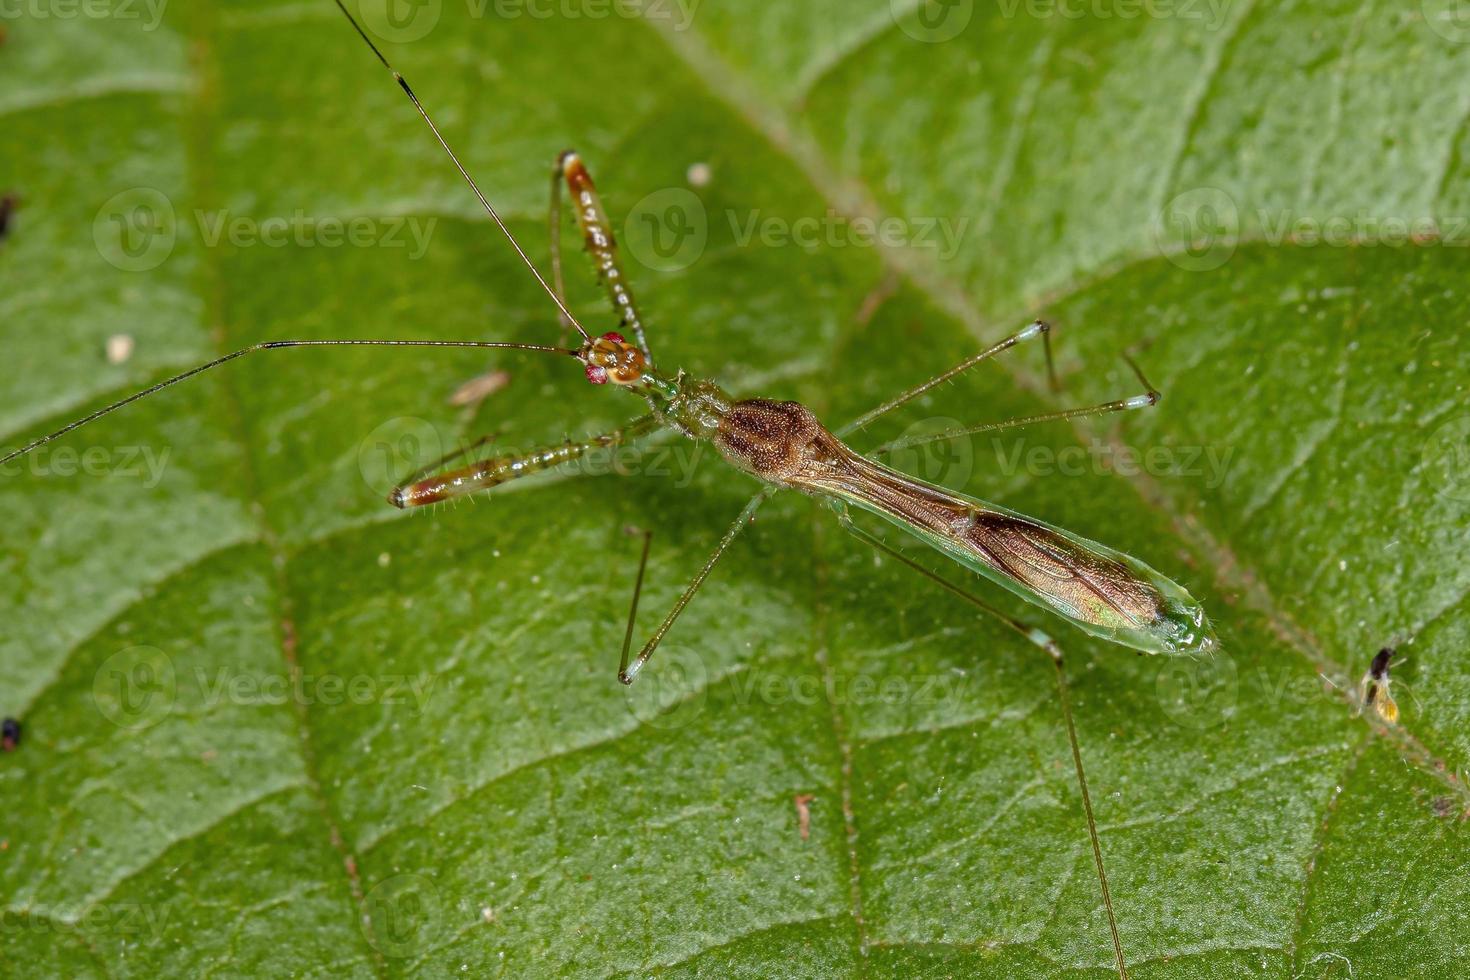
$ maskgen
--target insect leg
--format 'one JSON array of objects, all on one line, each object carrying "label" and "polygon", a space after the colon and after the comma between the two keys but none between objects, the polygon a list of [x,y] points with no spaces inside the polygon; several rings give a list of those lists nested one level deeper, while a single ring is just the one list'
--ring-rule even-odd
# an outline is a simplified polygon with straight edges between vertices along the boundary
[{"label": "insect leg", "polygon": [[[751,520],[758,509],[774,491],[767,489],[751,499],[725,533],[714,551],[677,600],[675,604],[631,663],[629,657],[631,646],[633,622],[637,609],[638,594],[641,590],[644,569],[641,564],[620,660],[619,679],[622,684],[631,684],[674,623],[737,536]],[[644,562],[647,558],[647,543],[645,543]]]},{"label": "insect leg", "polygon": [[649,362],[654,363],[646,338],[642,319],[620,259],[612,226],[591,178],[579,155],[574,150],[566,150],[558,158],[558,167],[566,182],[589,253],[592,257],[599,276],[622,326],[632,334],[633,341],[644,353]]},{"label": "insect leg", "polygon": [[559,301],[558,316],[562,329],[559,345],[564,346],[572,328],[572,322],[566,310],[567,299],[561,244],[561,189],[564,169],[563,156],[559,156],[551,171],[551,188],[548,221],[548,229],[553,289]]},{"label": "insect leg", "polygon": [[652,534],[651,530],[641,530],[629,528],[630,533],[636,532],[642,535],[643,541],[638,569],[628,615],[620,662],[620,674],[627,669],[629,652],[631,645],[638,607],[641,596],[650,551]]},{"label": "insect leg", "polygon": [[1056,642],[1046,633],[1012,617],[889,545],[880,538],[857,525],[848,515],[838,512],[838,520],[845,529],[861,540],[923,575],[953,594],[993,617],[1046,653],[1054,665],[1059,696],[1082,800],[1094,860],[1111,935],[1117,970],[1120,978],[1127,980],[1128,975],[1104,864],[1088,783],[1076,733],[1062,651]]},{"label": "insect leg", "polygon": [[1040,336],[1045,339],[1049,366],[1051,362],[1049,334],[1052,326],[1042,321],[1038,320],[942,373],[897,395],[839,429],[836,434],[841,437],[867,425],[882,416],[952,379],[960,374],[1024,341]]},{"label": "insect leg", "polygon": [[[639,418],[620,429],[592,437],[581,442],[568,441],[559,445],[544,447],[528,453],[493,457],[465,466],[409,481],[395,488],[387,498],[393,505],[405,509],[444,501],[471,493],[489,489],[504,483],[541,472],[578,460],[593,450],[614,447],[657,430],[664,423],[652,414]],[[450,455],[450,460],[471,450]]]},{"label": "insect leg", "polygon": [[868,455],[875,456],[934,442],[948,440],[995,430],[1025,426],[1038,423],[1086,417],[1157,406],[1162,396],[1148,381],[1135,361],[1125,353],[1124,357],[1145,389],[1144,394],[1090,406],[1015,418],[1007,420],[893,440],[881,446]]},{"label": "insect leg", "polygon": [[415,483],[435,472],[444,468],[454,461],[471,455],[483,446],[489,443],[499,436],[498,432],[481,436],[472,443],[459,449],[454,450],[446,454],[434,462],[426,465],[414,471],[401,481],[400,486]]}]

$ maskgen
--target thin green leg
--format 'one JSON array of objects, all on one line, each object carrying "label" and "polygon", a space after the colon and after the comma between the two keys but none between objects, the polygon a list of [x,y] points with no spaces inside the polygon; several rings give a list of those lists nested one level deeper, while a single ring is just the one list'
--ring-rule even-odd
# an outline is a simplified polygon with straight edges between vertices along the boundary
[{"label": "thin green leg", "polygon": [[1128,974],[1107,877],[1091,798],[1074,722],[1062,651],[1056,642],[1045,632],[1007,614],[892,547],[875,535],[860,527],[845,512],[837,511],[838,520],[845,529],[864,542],[895,559],[996,619],[1046,653],[1054,665],[1059,696],[1084,809],[1090,842],[1114,949],[1117,969],[1121,980],[1127,980]]}]

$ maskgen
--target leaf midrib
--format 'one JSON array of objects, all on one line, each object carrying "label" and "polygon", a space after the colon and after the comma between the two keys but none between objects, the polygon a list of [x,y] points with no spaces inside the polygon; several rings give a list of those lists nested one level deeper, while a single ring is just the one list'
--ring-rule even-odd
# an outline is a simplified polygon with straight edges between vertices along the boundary
[{"label": "leaf midrib", "polygon": [[[192,144],[187,148],[190,193],[198,206],[209,207],[219,200],[215,178],[217,161],[216,121],[219,65],[214,46],[217,13],[213,4],[204,3],[188,19],[190,34],[190,64],[195,77],[194,98],[190,100],[187,128]],[[287,676],[297,683],[301,672],[296,652],[299,642],[293,615],[294,606],[285,572],[288,557],[262,498],[236,380],[228,374],[222,381],[227,422],[241,448],[242,495],[260,530],[261,542],[268,551],[276,600],[274,631],[279,641],[281,661]],[[388,976],[386,957],[366,939],[373,925],[360,878],[357,860],[340,828],[340,817],[323,791],[307,706],[294,699],[288,699],[307,791],[321,817],[328,848],[337,854],[355,909],[349,911],[349,925],[360,925],[358,930],[349,929],[378,977]],[[220,250],[205,249],[202,264],[204,315],[218,357],[234,349],[229,341],[228,297]]]}]

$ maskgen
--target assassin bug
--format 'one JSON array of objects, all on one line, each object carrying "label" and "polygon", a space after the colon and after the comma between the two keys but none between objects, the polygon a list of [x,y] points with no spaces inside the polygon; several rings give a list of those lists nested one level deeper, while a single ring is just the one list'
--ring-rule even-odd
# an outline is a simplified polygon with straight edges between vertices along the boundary
[{"label": "assassin bug", "polygon": [[[636,654],[632,643],[650,538],[644,541],[617,673],[624,685],[633,682],[736,537],[773,493],[791,488],[822,502],[847,531],[976,606],[1048,653],[1053,663],[1120,976],[1126,974],[1059,648],[1048,634],[1004,613],[899,551],[855,521],[858,510],[882,518],[963,566],[1093,636],[1153,655],[1203,655],[1218,645],[1204,609],[1182,586],[1131,556],[1039,520],[935,486],[891,468],[876,458],[895,449],[1001,427],[1143,409],[1157,404],[1159,395],[1130,360],[1144,393],[1100,404],[892,443],[868,455],[850,448],[843,439],[957,376],[1021,343],[1041,339],[1050,365],[1050,326],[1038,320],[834,431],[798,402],[734,397],[713,381],[665,369],[656,361],[606,213],[583,159],[571,150],[559,155],[552,177],[552,277],[544,278],[466,169],[414,92],[342,3],[335,1],[361,38],[393,77],[493,222],[558,311],[563,339],[559,345],[487,341],[371,340],[288,340],[267,342],[229,353],[108,405],[5,456],[0,465],[145,397],[248,354],[291,347],[364,346],[502,349],[550,354],[576,361],[590,384],[625,390],[647,410],[620,428],[586,440],[466,463],[456,453],[416,474],[390,492],[389,501],[398,508],[414,508],[481,491],[575,462],[594,450],[623,445],[665,429],[713,446],[724,460],[764,484],[721,537],[713,552]],[[563,187],[571,200],[585,243],[622,326],[595,337],[575,318],[566,301],[558,242]]]}]

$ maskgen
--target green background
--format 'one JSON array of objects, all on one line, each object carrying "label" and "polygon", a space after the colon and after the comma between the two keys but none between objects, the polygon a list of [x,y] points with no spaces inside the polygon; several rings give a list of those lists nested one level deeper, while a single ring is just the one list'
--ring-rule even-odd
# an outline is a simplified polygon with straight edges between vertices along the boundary
[{"label": "green background", "polygon": [[[1127,550],[1188,585],[1218,623],[1225,654],[1208,664],[1135,657],[980,588],[1063,642],[1124,949],[1135,977],[1454,977],[1470,958],[1467,832],[1470,356],[1460,342],[1470,315],[1470,28],[1450,2],[1019,3],[719,2],[606,15],[607,6],[430,1],[387,48],[539,262],[551,159],[568,144],[581,149],[624,236],[661,362],[718,377],[737,393],[800,398],[835,425],[1040,315],[1056,320],[1064,394],[1047,392],[1039,349],[1024,347],[874,427],[858,446],[944,419],[981,422],[1134,394],[1120,351],[1135,349],[1166,397],[1157,410],[980,438],[908,460],[915,471]],[[90,474],[56,451],[13,466],[0,483],[0,711],[25,720],[25,743],[0,760],[0,971],[12,975],[1110,976],[1113,959],[1049,662],[1032,647],[841,532],[818,507],[793,495],[766,506],[631,691],[613,678],[638,547],[625,525],[655,529],[642,627],[667,608],[754,486],[713,459],[671,444],[673,475],[601,473],[424,514],[398,514],[381,498],[391,478],[484,431],[517,448],[614,426],[638,407],[561,362],[467,351],[260,354],[67,439]],[[3,20],[0,185],[23,200],[0,254],[0,323],[7,370],[0,431],[11,445],[217,353],[271,338],[369,337],[555,340],[555,319],[403,99],[328,1],[168,3],[155,30],[145,3],[84,15],[38,0]],[[208,241],[218,211],[257,229],[265,219],[435,222],[426,248]],[[1379,646],[1400,644],[1398,730],[1353,715],[1352,687]],[[853,240],[851,216],[966,222],[955,256],[910,239],[876,248]],[[711,176],[679,218],[708,236],[686,269],[660,271],[655,226],[701,162]],[[812,248],[740,240],[742,226],[827,218],[840,230]],[[474,412],[447,403],[457,384],[493,365],[511,380]],[[584,260],[568,254],[575,305],[590,326],[611,328]],[[119,252],[118,214],[156,244],[137,261]],[[167,456],[158,485],[136,471],[141,447]],[[101,352],[121,332],[137,344],[120,366]],[[1394,229],[1439,227],[1411,244]],[[810,794],[807,837],[794,798]]]}]

